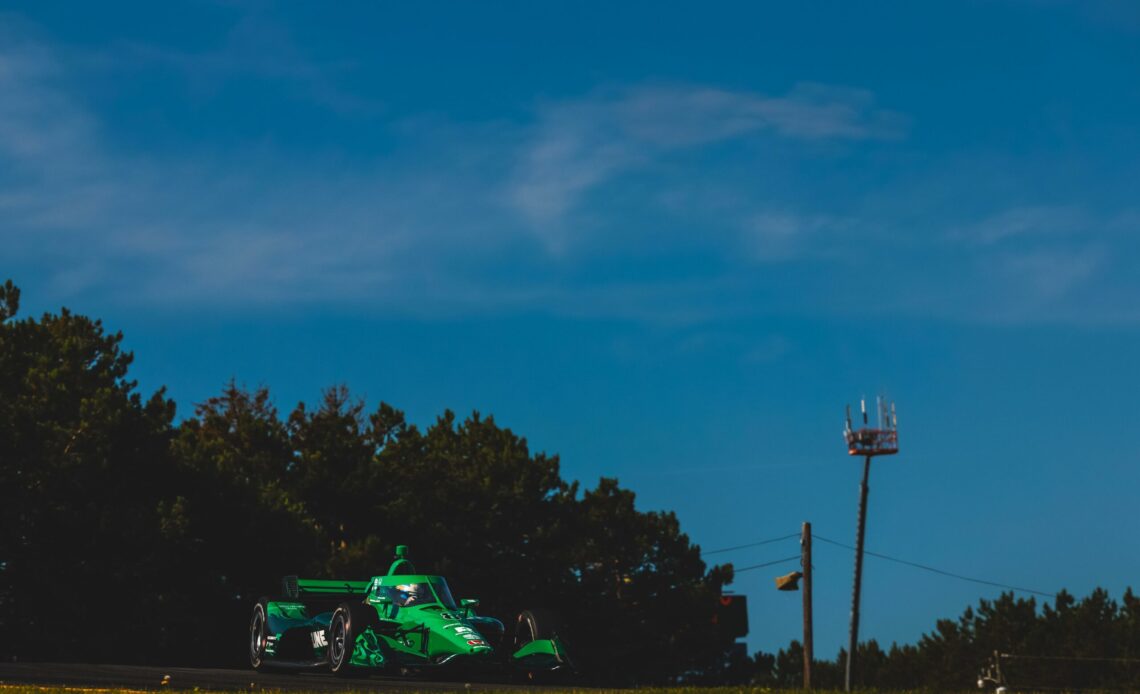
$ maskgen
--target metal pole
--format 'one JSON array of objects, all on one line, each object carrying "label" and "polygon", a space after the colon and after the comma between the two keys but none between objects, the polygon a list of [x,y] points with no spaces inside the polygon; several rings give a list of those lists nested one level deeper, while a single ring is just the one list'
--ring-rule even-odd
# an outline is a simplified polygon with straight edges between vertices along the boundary
[{"label": "metal pole", "polygon": [[803,683],[804,690],[811,689],[811,673],[813,658],[813,627],[812,604],[812,553],[811,544],[812,538],[810,522],[804,522],[802,527],[801,544],[802,553],[803,595],[804,662]]},{"label": "metal pole", "polygon": [[857,532],[855,554],[855,567],[853,589],[848,653],[847,657],[845,683],[845,691],[852,692],[852,687],[856,662],[856,651],[858,640],[859,612],[861,587],[864,535],[865,530],[867,499],[869,488],[868,484],[871,456],[867,455],[865,461],[862,482],[860,489],[860,502],[857,521]]}]

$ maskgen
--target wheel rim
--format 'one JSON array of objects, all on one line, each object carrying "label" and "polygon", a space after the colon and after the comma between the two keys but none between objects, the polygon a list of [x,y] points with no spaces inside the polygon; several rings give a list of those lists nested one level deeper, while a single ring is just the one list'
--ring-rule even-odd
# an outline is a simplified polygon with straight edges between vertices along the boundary
[{"label": "wheel rim", "polygon": [[330,661],[334,667],[339,667],[344,659],[346,647],[346,625],[343,613],[338,612],[334,617],[330,625],[330,634],[329,643]]},{"label": "wheel rim", "polygon": [[250,656],[251,664],[255,666],[260,665],[266,640],[265,636],[265,618],[262,610],[259,605],[255,610],[250,629]]}]

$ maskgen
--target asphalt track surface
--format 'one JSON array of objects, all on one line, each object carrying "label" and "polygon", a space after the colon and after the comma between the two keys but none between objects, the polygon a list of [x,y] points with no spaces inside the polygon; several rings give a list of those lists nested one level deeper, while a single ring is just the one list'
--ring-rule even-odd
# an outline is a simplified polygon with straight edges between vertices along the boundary
[{"label": "asphalt track surface", "polygon": [[[435,681],[413,677],[392,677],[376,675],[343,679],[321,671],[275,672],[256,672],[250,669],[224,669],[59,663],[0,663],[0,684],[28,684],[91,688],[122,688],[142,690],[157,690],[166,688],[241,691],[265,689],[324,691],[341,691],[348,690],[407,691],[532,690],[542,688],[532,685],[516,685],[485,682]],[[165,686],[162,679],[168,676]]]}]

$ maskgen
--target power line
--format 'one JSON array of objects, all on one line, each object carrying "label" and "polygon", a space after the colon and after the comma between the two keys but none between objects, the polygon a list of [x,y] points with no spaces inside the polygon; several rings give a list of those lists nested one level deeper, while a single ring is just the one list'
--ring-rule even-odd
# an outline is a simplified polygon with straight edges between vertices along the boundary
[{"label": "power line", "polygon": [[[930,572],[964,581],[1049,597],[1055,597],[1054,593],[1036,590],[962,575],[915,562],[871,551],[865,550],[866,554],[882,559],[924,570]],[[704,556],[771,544],[790,539],[800,537],[799,532],[751,543],[716,549],[702,552]],[[795,556],[740,568],[734,568],[735,573],[766,567],[800,558]],[[813,537],[823,542],[853,551],[855,547],[812,533]]]},{"label": "power line", "polygon": [[755,565],[744,567],[738,569],[734,567],[733,570],[734,574],[755,569],[771,566],[773,565],[801,559],[801,556],[799,554],[782,559],[775,560]]},{"label": "power line", "polygon": [[[865,549],[863,553],[882,559],[910,566],[931,572],[965,581],[1008,589],[1016,591],[1050,597],[1057,597],[1052,593],[1035,590],[982,579],[974,578],[913,562],[870,551]],[[854,548],[849,545],[826,538],[813,533],[812,537],[823,542],[854,551]]]},{"label": "power line", "polygon": [[791,534],[766,540],[729,547],[706,551],[704,551],[700,554],[707,556],[708,555],[722,553],[747,548],[769,544],[792,538],[798,538],[801,533],[793,533]]}]

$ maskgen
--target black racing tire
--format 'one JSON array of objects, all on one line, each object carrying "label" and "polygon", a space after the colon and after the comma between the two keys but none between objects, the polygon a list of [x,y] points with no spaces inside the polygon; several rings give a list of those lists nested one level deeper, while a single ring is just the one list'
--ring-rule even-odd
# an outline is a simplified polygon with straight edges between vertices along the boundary
[{"label": "black racing tire", "polygon": [[258,672],[266,668],[265,656],[265,649],[267,642],[268,631],[267,598],[261,598],[254,607],[250,625],[249,654],[251,667]]},{"label": "black racing tire", "polygon": [[515,632],[515,651],[527,643],[536,640],[554,638],[559,632],[560,624],[556,614],[548,609],[537,608],[523,611],[517,619]]},{"label": "black racing tire", "polygon": [[[544,639],[564,638],[563,625],[557,613],[548,609],[536,608],[524,611],[520,614],[516,623],[514,647],[516,651],[532,641]],[[572,662],[565,658],[562,667],[553,672],[541,671],[527,671],[519,674],[527,685],[543,684],[568,683],[570,677],[577,672]],[[512,682],[516,677],[512,676]]]},{"label": "black racing tire", "polygon": [[366,673],[350,664],[357,636],[370,626],[375,626],[379,621],[374,608],[369,605],[345,602],[340,604],[331,617],[327,635],[327,651],[329,667],[334,675],[342,677],[358,676]]}]

